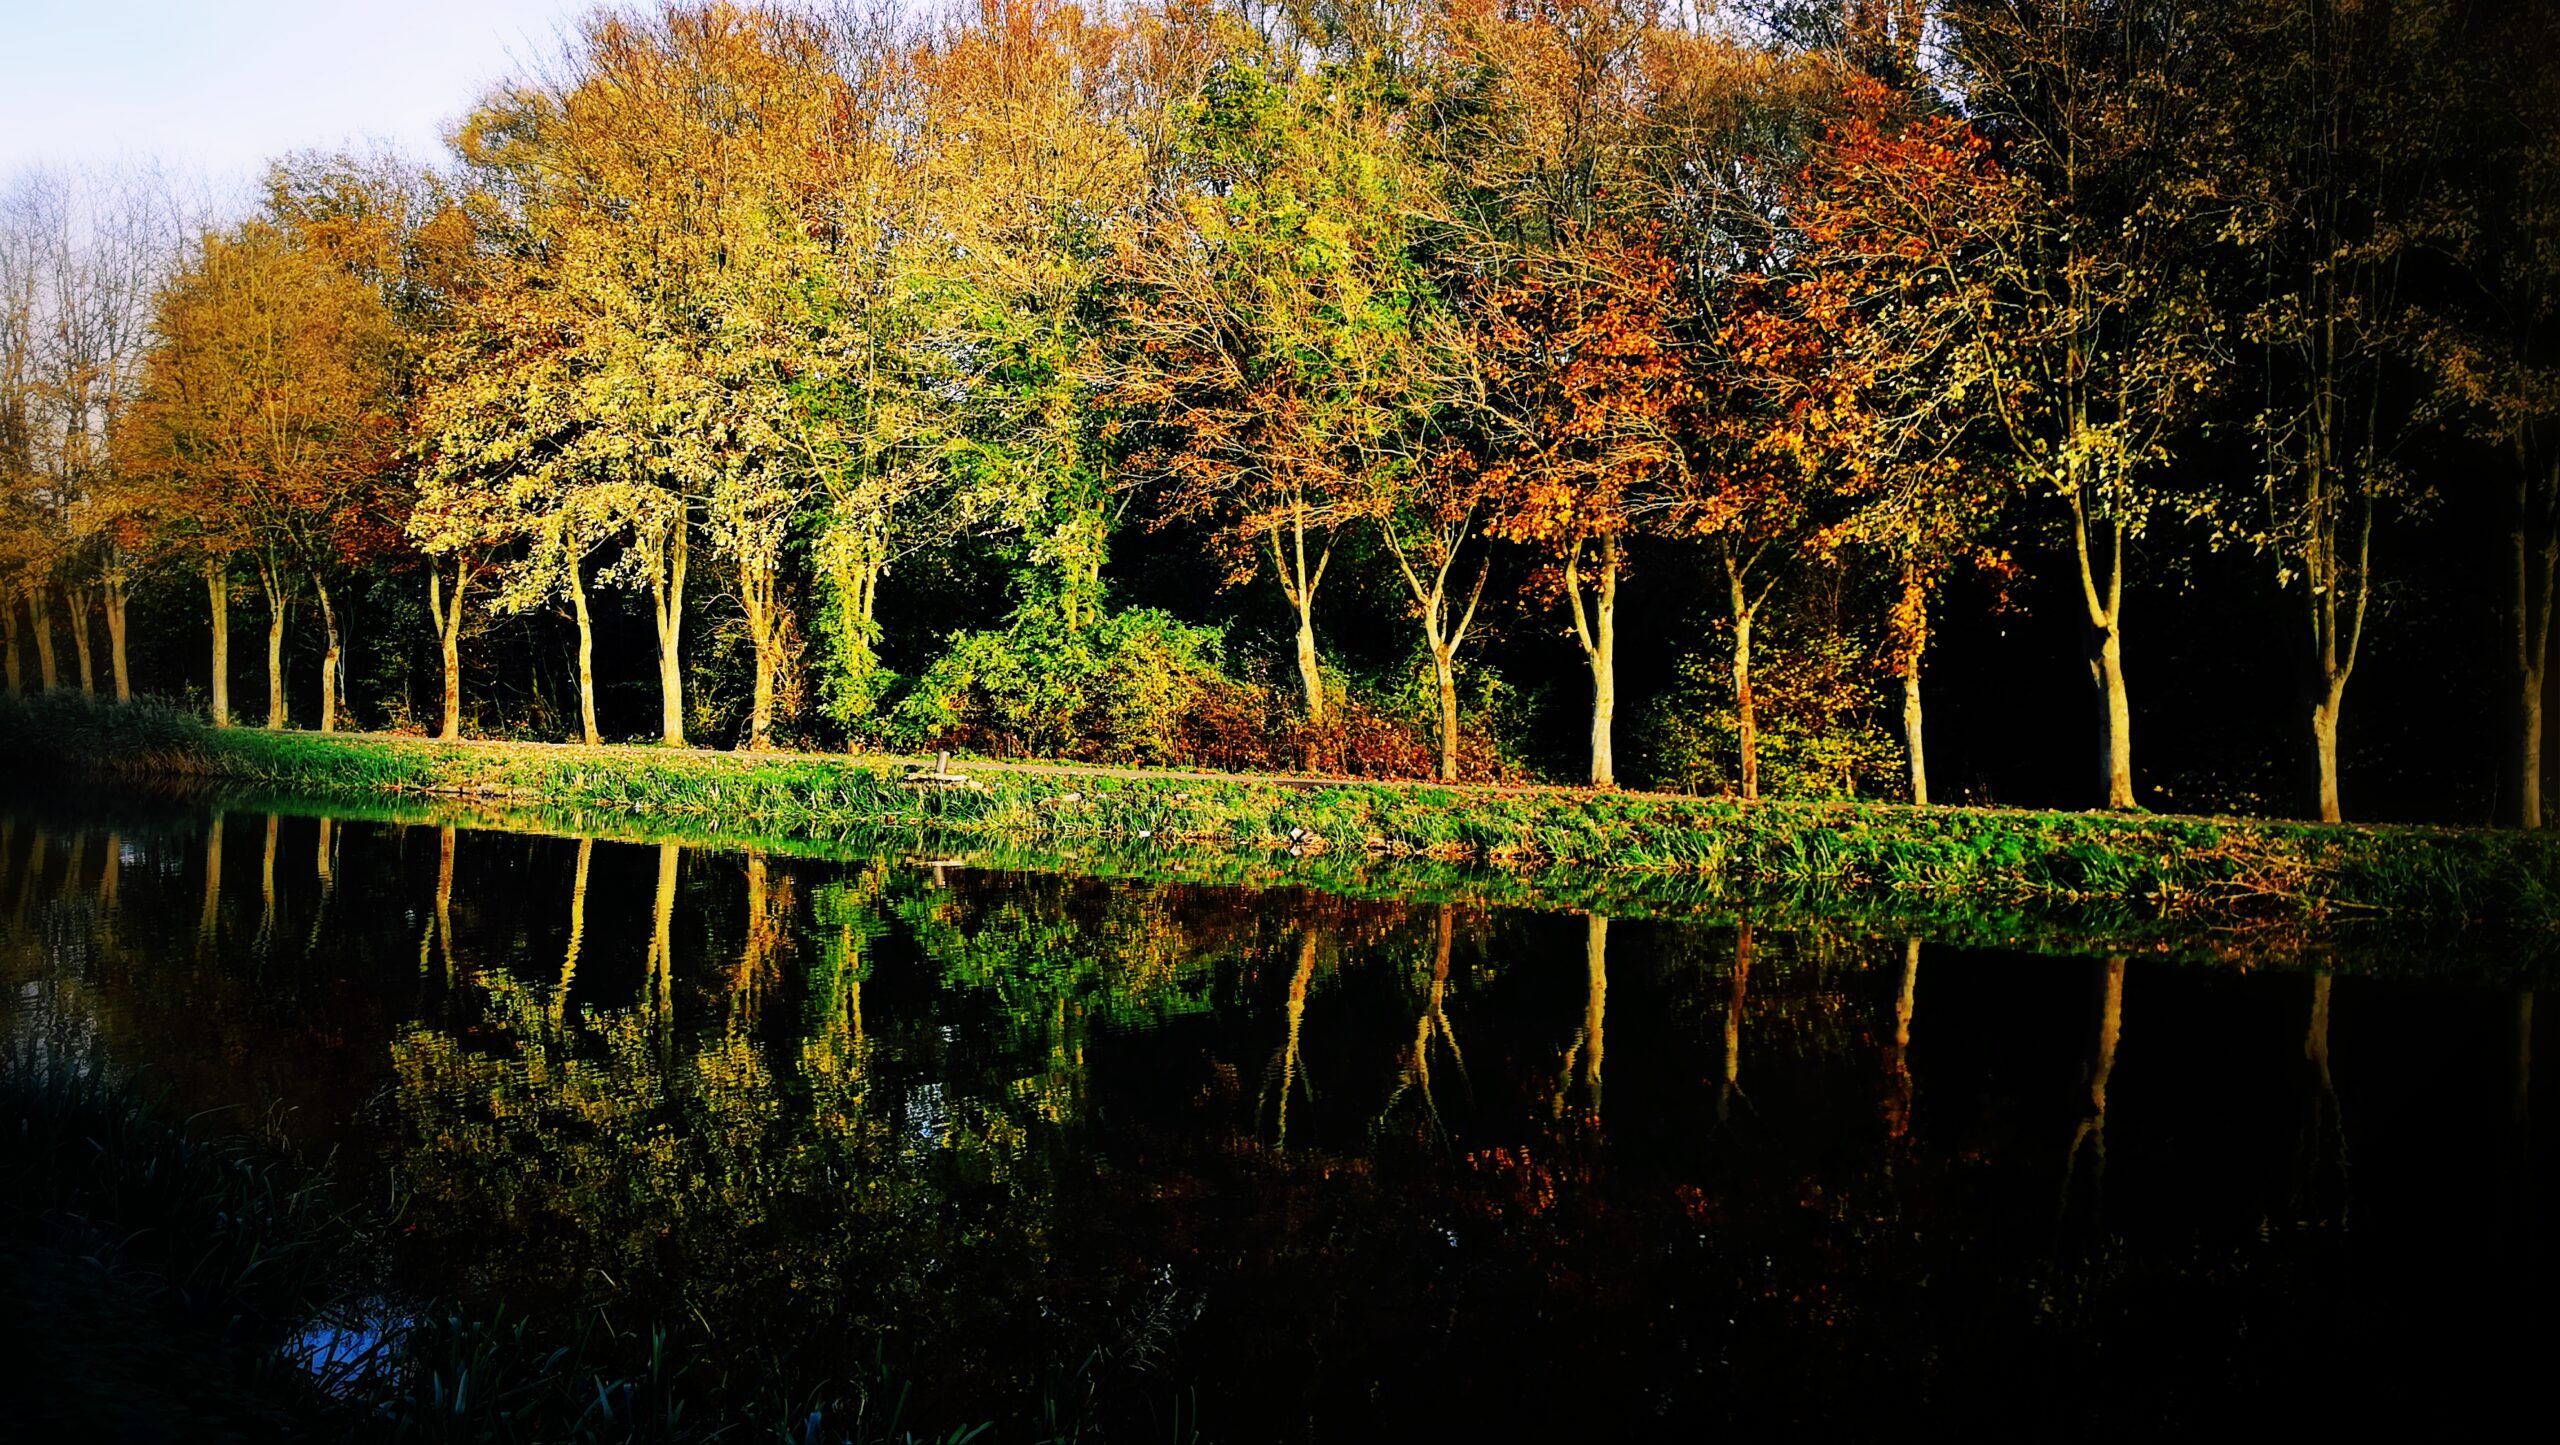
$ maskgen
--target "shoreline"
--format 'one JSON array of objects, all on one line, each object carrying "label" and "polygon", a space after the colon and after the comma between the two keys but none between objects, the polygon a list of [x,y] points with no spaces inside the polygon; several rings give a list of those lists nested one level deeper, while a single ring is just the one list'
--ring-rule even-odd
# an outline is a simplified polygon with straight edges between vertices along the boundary
[{"label": "shoreline", "polygon": [[1839,802],[1739,801],[1608,791],[1217,774],[954,759],[967,784],[919,786],[908,777],[933,762],[871,755],[681,751],[648,745],[588,746],[212,727],[172,706],[108,704],[60,694],[0,705],[0,753],[86,775],[202,780],[356,798],[424,797],[626,817],[638,823],[752,835],[822,838],[913,829],[977,842],[1148,855],[1209,854],[1261,861],[1272,885],[1364,860],[1457,866],[1516,874],[1647,874],[1712,881],[1719,890],[1775,889],[1889,897],[1916,904],[2085,908],[2182,921],[2355,920],[2548,926],[2560,922],[2560,836],[2522,831]]}]

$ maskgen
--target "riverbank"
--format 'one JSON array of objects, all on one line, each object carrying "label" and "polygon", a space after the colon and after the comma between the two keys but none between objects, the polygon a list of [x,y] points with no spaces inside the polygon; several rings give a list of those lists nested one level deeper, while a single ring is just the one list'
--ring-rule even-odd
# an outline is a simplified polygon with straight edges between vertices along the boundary
[{"label": "riverbank", "polygon": [[1807,888],[1981,904],[2120,907],[2159,917],[2376,917],[2546,926],[2560,919],[2560,840],[2548,834],[2432,827],[2329,825],[2242,819],[1839,803],[1759,802],[1557,788],[1507,788],[1175,773],[1030,764],[954,763],[962,784],[916,782],[932,764],[886,757],[738,753],[214,729],[172,707],[98,704],[61,694],[0,706],[0,756],[62,773],[217,780],[350,798],[432,795],[715,827],[731,833],[820,837],[899,830],[1060,849],[1087,847],[1259,857],[1283,875],[1291,864],[1338,867],[1347,856],[1521,869],[1650,873],[1714,880],[1717,886]]}]

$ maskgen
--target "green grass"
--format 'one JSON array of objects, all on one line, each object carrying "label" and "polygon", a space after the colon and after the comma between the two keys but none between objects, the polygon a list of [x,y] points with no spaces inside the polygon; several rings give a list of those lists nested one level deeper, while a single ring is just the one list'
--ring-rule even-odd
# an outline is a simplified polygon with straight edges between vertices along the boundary
[{"label": "green grass", "polygon": [[163,705],[92,705],[60,694],[0,707],[0,753],[68,769],[129,775],[202,777],[351,799],[426,795],[531,807],[591,822],[711,831],[739,839],[851,839],[901,833],[1049,850],[1259,858],[1274,869],[1341,872],[1349,860],[1485,866],[1549,876],[1612,873],[1703,880],[1724,893],[1771,889],[1962,904],[1969,909],[2102,907],[2165,919],[2357,918],[2546,925],[2560,920],[2560,842],[2544,834],[2455,828],[2341,825],[2154,815],[1725,800],[1565,789],[1518,790],[974,765],[978,789],[926,791],[903,784],[910,760],[797,754],[724,754],[214,729]]}]

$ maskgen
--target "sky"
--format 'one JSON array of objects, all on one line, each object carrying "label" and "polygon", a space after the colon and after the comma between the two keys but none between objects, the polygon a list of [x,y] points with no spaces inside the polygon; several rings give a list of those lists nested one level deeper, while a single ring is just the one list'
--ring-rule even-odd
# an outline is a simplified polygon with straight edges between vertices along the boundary
[{"label": "sky", "polygon": [[424,159],[441,156],[441,135],[487,87],[555,52],[562,27],[589,8],[588,0],[0,0],[0,179],[35,165],[105,166],[154,160],[220,188],[245,185],[276,155],[293,149],[389,146]]}]

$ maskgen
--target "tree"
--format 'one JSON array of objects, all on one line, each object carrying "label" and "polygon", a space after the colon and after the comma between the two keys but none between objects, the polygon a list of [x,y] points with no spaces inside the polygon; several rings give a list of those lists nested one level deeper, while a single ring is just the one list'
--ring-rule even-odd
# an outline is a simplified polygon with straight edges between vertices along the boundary
[{"label": "tree", "polygon": [[1546,549],[1561,563],[1561,588],[1593,685],[1590,782],[1612,786],[1617,598],[1626,536],[1647,518],[1665,512],[1686,471],[1685,437],[1697,426],[1698,387],[1680,350],[1683,300],[1668,260],[1649,238],[1630,240],[1606,233],[1581,238],[1570,257],[1539,257],[1485,297],[1479,313],[1489,449],[1483,475],[1498,508],[1493,526],[1498,535]]},{"label": "tree", "polygon": [[[795,519],[842,450],[837,424],[817,399],[860,362],[827,252],[839,230],[837,159],[851,101],[830,63],[823,26],[779,13],[714,4],[589,21],[561,86],[506,94],[466,124],[461,145],[491,203],[483,205],[493,273],[462,306],[463,326],[432,367],[428,424],[442,488],[493,484],[508,471],[538,478],[532,491],[632,534],[615,577],[645,576],[658,615],[664,740],[683,741],[679,636],[688,537],[697,520],[716,555],[727,561],[755,658],[747,745],[769,747],[797,651],[780,569]],[[560,522],[544,534],[578,536],[584,523]]]},{"label": "tree", "polygon": [[[1933,598],[1955,568],[1969,563],[1997,575],[2009,570],[2008,556],[1990,543],[2012,493],[1999,470],[1978,456],[1982,427],[1968,400],[1972,330],[1964,309],[1945,304],[1940,271],[1971,244],[1967,218],[1998,210],[2001,178],[1980,135],[1950,116],[1911,113],[1910,104],[1872,80],[1852,80],[1845,108],[1798,175],[1788,207],[1800,245],[1797,263],[1767,287],[1767,303],[1744,306],[1727,325],[1727,342],[1752,366],[1746,380],[1776,402],[1777,422],[1762,435],[1818,477],[1829,499],[1810,546],[1823,555],[1870,555],[1890,568],[1897,592],[1888,617],[1913,802],[1930,801],[1921,682]],[[1880,198],[1894,206],[1891,220],[1880,221],[1867,208]]]},{"label": "tree", "polygon": [[1561,589],[1593,683],[1590,781],[1612,785],[1617,593],[1627,532],[1663,504],[1663,490],[1685,460],[1677,434],[1694,406],[1695,388],[1678,353],[1691,304],[1662,251],[1656,179],[1647,169],[1650,113],[1658,75],[1646,64],[1660,35],[1650,0],[1545,0],[1515,9],[1473,4],[1451,7],[1438,39],[1456,78],[1436,103],[1440,153],[1450,168],[1462,271],[1480,279],[1465,294],[1485,388],[1479,423],[1487,483],[1500,500],[1496,534],[1541,547],[1561,564]]},{"label": "tree", "polygon": [[1460,558],[1483,531],[1489,504],[1482,471],[1471,458],[1454,450],[1395,476],[1392,487],[1371,491],[1363,505],[1374,519],[1411,597],[1433,667],[1439,714],[1439,778],[1445,782],[1458,781],[1459,719],[1455,661],[1474,622],[1493,563],[1479,542],[1475,582],[1465,585]]},{"label": "tree", "polygon": [[930,38],[915,54],[930,145],[923,157],[933,248],[923,275],[942,317],[929,344],[947,356],[959,379],[940,465],[952,491],[951,531],[990,531],[1022,540],[1021,612],[1048,614],[1072,632],[1100,615],[1113,486],[1107,452],[1088,417],[1106,382],[1090,322],[1099,315],[1109,274],[1171,141],[1174,104],[1200,66],[1199,39],[1179,15],[1125,25],[1054,0],[981,0],[971,21],[955,22]]},{"label": "tree", "polygon": [[[394,464],[398,442],[391,319],[379,296],[346,270],[268,222],[255,221],[202,237],[194,255],[160,295],[152,347],[133,421],[135,466],[156,478],[153,506],[216,560],[238,552],[251,556],[269,605],[267,726],[280,729],[285,717],[282,646],[291,596],[306,582],[320,601],[324,631],[320,727],[331,732],[338,722],[342,641],[329,575],[341,564],[377,552],[388,536],[378,491]],[[209,596],[218,616],[228,603],[223,590],[209,571]],[[216,656],[216,676],[224,676],[228,660]]]},{"label": "tree", "polygon": [[1971,167],[1924,199],[1893,190],[1888,170],[1846,174],[1842,199],[1868,218],[1859,245],[1879,253],[1902,247],[1913,261],[1914,316],[1932,332],[1947,318],[1965,338],[1954,385],[1983,418],[2005,462],[2029,491],[2055,503],[2071,556],[2099,714],[2100,767],[2108,807],[2135,807],[2122,624],[2128,552],[2164,498],[2160,472],[2215,376],[2218,318],[2207,303],[2200,266],[2204,210],[2197,155],[2213,138],[2198,116],[2183,0],[1987,0],[1948,7],[1950,50],[1997,168]]},{"label": "tree", "polygon": [[2430,326],[2419,296],[2432,289],[2429,261],[2460,208],[2445,204],[2443,162],[2460,79],[2446,52],[2448,9],[2436,0],[2265,5],[2226,28],[2218,78],[2237,141],[2224,185],[2235,214],[2224,233],[2242,249],[2233,269],[2252,278],[2243,331],[2265,366],[2264,404],[2254,420],[2264,463],[2254,488],[2209,510],[2217,539],[2275,555],[2279,587],[2299,593],[2308,630],[2317,816],[2340,821],[2338,742],[2344,695],[2362,650],[2375,593],[2375,530],[2426,501],[2403,461],[2406,449],[2432,427],[2423,388],[2411,385]]},{"label": "tree", "polygon": [[2560,561],[2560,133],[2548,120],[2560,103],[2560,17],[2548,7],[2521,7],[2475,24],[2459,37],[2463,73],[2476,79],[2457,96],[2436,98],[2461,106],[2449,127],[2465,139],[2458,154],[2441,159],[2462,201],[2448,208],[2446,245],[2458,272],[2423,341],[2436,380],[2430,413],[2501,459],[2507,604],[2503,625],[2512,672],[2514,821],[2526,829],[2543,827],[2544,701]]},{"label": "tree", "polygon": [[[1412,489],[1435,414],[1462,391],[1462,350],[1418,255],[1434,188],[1373,79],[1341,68],[1298,74],[1283,60],[1240,47],[1226,55],[1184,117],[1172,163],[1178,179],[1122,268],[1130,289],[1112,398],[1165,436],[1140,454],[1141,465],[1169,482],[1169,512],[1216,518],[1242,577],[1268,559],[1296,620],[1296,658],[1310,722],[1326,714],[1313,610],[1341,522],[1353,517],[1414,518],[1396,499]],[[1447,685],[1444,626],[1389,525],[1389,539],[1425,613],[1426,632]],[[1472,507],[1443,518],[1463,541]],[[1454,736],[1443,750],[1454,769]]]},{"label": "tree", "polygon": [[21,509],[20,573],[38,617],[37,650],[49,678],[53,668],[52,592],[59,591],[71,629],[79,683],[85,695],[96,692],[95,620],[102,611],[109,631],[108,670],[119,701],[132,695],[126,648],[126,603],[137,541],[132,499],[115,466],[117,434],[137,387],[153,292],[164,257],[157,187],[146,173],[36,173],[24,179],[7,199],[10,336],[8,375],[13,492]]}]

